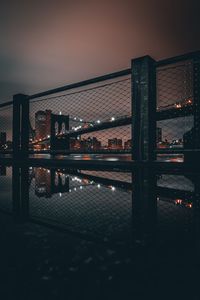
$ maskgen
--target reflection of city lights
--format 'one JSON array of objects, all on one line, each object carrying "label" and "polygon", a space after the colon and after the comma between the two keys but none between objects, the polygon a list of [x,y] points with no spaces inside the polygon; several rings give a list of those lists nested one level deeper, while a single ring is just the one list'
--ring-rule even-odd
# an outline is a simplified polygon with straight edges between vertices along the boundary
[{"label": "reflection of city lights", "polygon": [[62,115],[62,112],[60,110],[59,115]]},{"label": "reflection of city lights", "polygon": [[71,189],[69,189],[70,194],[71,193]]},{"label": "reflection of city lights", "polygon": [[175,204],[179,205],[182,204],[182,199],[176,199],[175,202]]},{"label": "reflection of city lights", "polygon": [[82,120],[84,119],[80,119],[80,122],[84,121]]},{"label": "reflection of city lights", "polygon": [[96,186],[99,188],[102,186],[99,184]]},{"label": "reflection of city lights", "polygon": [[102,122],[99,120],[97,120],[97,123],[100,124]]},{"label": "reflection of city lights", "polygon": [[80,189],[83,189],[82,185],[81,187],[80,185]]},{"label": "reflection of city lights", "polygon": [[47,138],[50,138],[50,135],[47,135]]},{"label": "reflection of city lights", "polygon": [[59,193],[59,196],[62,197],[62,193]]},{"label": "reflection of city lights", "polygon": [[77,190],[75,186],[74,191],[76,191]]},{"label": "reflection of city lights", "polygon": [[192,208],[192,203],[189,203],[187,204],[186,205],[187,208]]},{"label": "reflection of city lights", "polygon": [[115,121],[115,118],[113,117],[112,116],[111,121]]},{"label": "reflection of city lights", "polygon": [[111,189],[113,191],[117,190],[116,189],[116,188],[112,186]]},{"label": "reflection of city lights", "polygon": [[177,108],[181,108],[182,107],[180,103],[176,103],[175,106]]}]

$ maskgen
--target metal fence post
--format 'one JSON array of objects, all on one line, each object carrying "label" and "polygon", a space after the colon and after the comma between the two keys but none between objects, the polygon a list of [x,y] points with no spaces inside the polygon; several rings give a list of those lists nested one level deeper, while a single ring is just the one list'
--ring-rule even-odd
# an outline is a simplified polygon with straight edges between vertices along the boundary
[{"label": "metal fence post", "polygon": [[18,94],[13,96],[13,155],[16,159],[20,157],[20,156],[24,157],[28,156],[29,138],[29,102],[26,95],[20,94]]},{"label": "metal fence post", "polygon": [[132,125],[132,159],[136,161],[146,161],[155,160],[156,138],[156,69],[155,62],[152,58],[148,56],[143,56],[145,57],[137,58],[132,60],[132,114],[133,118]]},{"label": "metal fence post", "polygon": [[21,107],[22,105],[21,114],[22,112],[21,121],[21,153],[24,158],[28,157],[29,147],[29,101],[26,95],[21,95]]},{"label": "metal fence post", "polygon": [[193,60],[193,92],[194,114],[194,146],[195,150],[200,149],[200,53],[196,55]]},{"label": "metal fence post", "polygon": [[14,158],[18,158],[20,154],[20,150],[21,140],[20,136],[21,130],[21,95],[19,94],[13,96],[13,133],[13,156]]}]

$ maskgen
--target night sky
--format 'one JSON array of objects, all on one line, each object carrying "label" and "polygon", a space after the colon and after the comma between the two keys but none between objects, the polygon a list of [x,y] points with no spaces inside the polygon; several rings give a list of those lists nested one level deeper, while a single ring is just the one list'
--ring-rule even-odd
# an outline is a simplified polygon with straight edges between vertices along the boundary
[{"label": "night sky", "polygon": [[0,103],[9,100],[12,95],[19,92],[29,94],[111,72],[129,67],[131,58],[149,54],[156,59],[162,58],[200,49],[200,31],[198,1],[187,1],[183,0],[177,1],[146,1],[142,0],[132,1],[125,0],[121,1],[103,1],[78,1],[26,1],[8,0],[1,1],[0,8]]}]

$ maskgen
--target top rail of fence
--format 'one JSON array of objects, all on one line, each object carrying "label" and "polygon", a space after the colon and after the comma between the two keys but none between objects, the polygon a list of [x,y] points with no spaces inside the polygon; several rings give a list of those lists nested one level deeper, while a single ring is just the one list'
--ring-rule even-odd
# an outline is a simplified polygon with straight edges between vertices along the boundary
[{"label": "top rail of fence", "polygon": [[0,104],[0,108],[3,108],[9,106],[13,104],[13,101],[8,101],[10,102],[5,102]]},{"label": "top rail of fence", "polygon": [[194,51],[196,52],[192,52],[188,53],[173,57],[161,60],[156,62],[156,66],[159,67],[171,64],[177,63],[183,61],[192,59],[198,56],[200,56],[200,51]]},{"label": "top rail of fence", "polygon": [[65,91],[73,89],[78,88],[92,84],[98,83],[104,81],[113,79],[131,74],[131,69],[126,69],[120,71],[108,74],[90,79],[67,85],[57,88],[46,91],[40,93],[34,94],[26,98],[30,99],[29,100],[46,96],[53,94],[59,93]]}]

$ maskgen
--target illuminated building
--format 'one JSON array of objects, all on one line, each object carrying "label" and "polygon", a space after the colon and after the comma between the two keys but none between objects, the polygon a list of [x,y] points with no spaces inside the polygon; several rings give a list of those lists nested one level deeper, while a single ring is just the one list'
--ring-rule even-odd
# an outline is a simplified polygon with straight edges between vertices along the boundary
[{"label": "illuminated building", "polygon": [[79,150],[81,148],[81,144],[80,140],[79,140],[75,138],[71,138],[70,141],[70,149],[73,150]]},{"label": "illuminated building", "polygon": [[126,150],[130,150],[132,147],[132,140],[130,139],[128,140],[124,143],[124,149]]},{"label": "illuminated building", "polygon": [[92,138],[90,137],[86,138],[88,139],[84,139],[80,141],[81,149],[84,150],[96,150],[101,149],[101,142],[96,139],[98,138],[94,137]]},{"label": "illuminated building", "polygon": [[42,139],[48,137],[46,136],[50,135],[51,127],[51,110],[46,110],[44,111],[40,111],[36,112],[35,117],[35,136],[36,140]]},{"label": "illuminated building", "polygon": [[122,145],[122,139],[112,138],[114,139],[108,139],[108,149],[117,149],[119,150],[123,148]]}]

